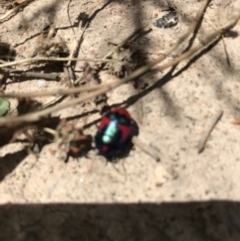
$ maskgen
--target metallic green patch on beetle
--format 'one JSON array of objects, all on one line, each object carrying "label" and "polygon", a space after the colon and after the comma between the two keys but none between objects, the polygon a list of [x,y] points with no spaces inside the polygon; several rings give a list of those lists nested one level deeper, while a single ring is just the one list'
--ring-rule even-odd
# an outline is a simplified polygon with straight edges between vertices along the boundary
[{"label": "metallic green patch on beetle", "polygon": [[104,143],[110,143],[114,137],[114,136],[116,133],[118,129],[117,128],[117,124],[114,120],[113,122],[111,122],[105,131],[104,135],[103,135],[102,139]]}]

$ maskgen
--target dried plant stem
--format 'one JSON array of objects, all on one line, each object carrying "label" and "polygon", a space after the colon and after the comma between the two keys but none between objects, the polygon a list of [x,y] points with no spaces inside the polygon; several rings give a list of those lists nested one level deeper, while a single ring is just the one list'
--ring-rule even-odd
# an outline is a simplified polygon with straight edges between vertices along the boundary
[{"label": "dried plant stem", "polygon": [[83,37],[83,36],[85,32],[87,27],[88,27],[88,23],[87,23],[82,31],[81,35],[80,33],[78,39],[76,40],[75,45],[73,49],[70,54],[70,58],[67,63],[66,66],[70,67],[72,63],[72,58],[74,58],[77,54],[77,52],[80,47]]},{"label": "dried plant stem", "polygon": [[208,46],[210,44],[218,37],[222,37],[220,36],[229,29],[234,26],[240,17],[240,12],[239,15],[237,19],[233,19],[231,20],[224,26],[213,33],[205,38],[205,39],[201,41],[201,43],[191,49],[180,56],[165,64],[154,69],[160,71],[172,66],[178,63],[183,60],[188,59],[192,56],[197,52]]},{"label": "dried plant stem", "polygon": [[3,118],[0,119],[0,125],[5,124],[11,122],[30,122],[38,120],[42,117],[50,114],[56,111],[73,106],[82,102],[89,99],[94,98],[94,97],[105,93],[111,90],[109,86],[110,85],[106,85],[98,88],[100,88],[100,89],[89,94],[84,96],[78,97],[80,98],[73,99],[67,102],[59,104],[59,105],[51,107],[38,111],[20,116],[13,117]]},{"label": "dried plant stem", "polygon": [[[153,67],[157,63],[155,62],[148,65],[142,67],[135,71],[130,75],[123,79],[110,84],[100,86],[99,89],[89,94],[69,101],[46,109],[20,116],[15,117],[1,118],[0,120],[0,124],[5,124],[11,122],[19,122],[17,121],[28,122],[35,121],[42,117],[50,114],[56,111],[73,106],[80,103],[95,97],[103,94],[121,85],[122,84],[134,79],[146,73],[150,69],[149,66]],[[204,39],[201,44],[183,54],[169,63],[168,63],[157,68],[159,70],[163,70],[176,64],[185,59],[190,58],[198,51],[204,48],[208,45],[220,34],[220,35],[230,28],[234,26],[240,17],[240,12],[236,18],[231,20],[222,28],[218,30]]]},{"label": "dried plant stem", "polygon": [[210,0],[204,0],[197,14],[195,19],[190,26],[187,32],[181,36],[175,44],[170,48],[161,56],[157,59],[151,63],[140,68],[134,72],[129,76],[130,78],[129,80],[125,80],[129,78],[126,78],[123,80],[122,81],[126,82],[140,76],[148,71],[154,66],[160,63],[161,62],[169,55],[175,50],[187,39],[189,35],[193,32],[197,25]]},{"label": "dried plant stem", "polygon": [[224,50],[226,55],[226,60],[229,67],[231,67],[230,57],[229,56],[226,45],[223,34],[221,37],[222,37],[222,41]]},{"label": "dried plant stem", "polygon": [[[20,116],[15,117],[1,118],[0,123],[2,125],[11,122],[18,122],[20,121],[25,122],[29,122],[38,120],[42,117],[50,114],[56,111],[73,106],[80,103],[95,97],[103,94],[120,85],[136,78],[144,74],[149,71],[152,67],[158,63],[158,61],[154,61],[154,62],[142,67],[135,71],[130,75],[123,79],[110,84],[100,86],[99,89],[89,94],[69,101],[46,109]],[[222,34],[229,29],[234,26],[240,17],[240,11],[237,16],[229,21],[224,27],[216,31],[204,39],[201,44],[190,50],[186,52],[174,60],[169,63],[157,68],[158,70],[162,70],[174,65],[187,58],[191,58],[196,52],[204,48],[212,42],[217,36]]]},{"label": "dried plant stem", "polygon": [[[195,21],[193,21],[188,30],[183,36],[181,36],[175,45],[165,52],[165,54],[160,57],[155,61],[154,62],[140,68],[134,72],[128,77],[118,82],[120,86],[120,84],[131,80],[145,73],[149,70],[155,65],[159,63],[165,59],[167,55],[168,55],[173,51],[178,48],[179,45],[193,32],[197,25],[197,24],[201,17],[208,4],[209,0],[204,0],[195,18]],[[53,91],[45,92],[37,92],[16,94],[14,93],[5,94],[0,94],[0,97],[35,97],[39,96],[58,95],[69,95],[86,91],[89,91],[94,90],[100,88],[97,86],[93,86],[89,88],[87,87],[83,87],[70,89]],[[72,58],[50,58],[52,59],[46,58],[41,58],[29,59],[18,61],[13,62],[0,65],[0,68],[3,67],[11,66],[24,63],[38,61],[71,61],[76,60],[81,61],[104,62],[112,61],[105,58],[109,56],[113,53],[111,52],[106,55],[104,59],[90,59],[86,58],[82,59]],[[145,28],[146,26],[142,27]]]},{"label": "dried plant stem", "polygon": [[10,76],[19,76],[29,78],[43,79],[54,80],[58,80],[59,76],[59,74],[55,73],[45,73],[29,72],[31,71],[27,72],[22,72],[14,70],[9,70],[9,71],[7,70],[6,72],[9,72]]},{"label": "dried plant stem", "polygon": [[198,11],[196,16],[191,24],[188,29],[186,33],[181,36],[175,44],[164,53],[166,57],[167,56],[170,54],[175,50],[188,38],[191,33],[193,33],[202,16],[210,1],[211,0],[204,0],[202,3],[202,4]]},{"label": "dried plant stem", "polygon": [[139,28],[133,31],[134,32],[129,35],[131,36],[129,36],[118,44],[104,56],[104,59],[106,59],[110,58],[113,54],[115,52],[122,47],[127,43],[130,41],[133,41],[133,39],[136,39],[142,31],[142,30],[147,29],[147,28],[149,25],[149,23],[146,24]]},{"label": "dried plant stem", "polygon": [[141,149],[146,153],[155,159],[157,162],[160,161],[160,158],[151,147],[143,143],[140,139],[135,136],[132,139],[132,143],[137,146]]},{"label": "dried plant stem", "polygon": [[13,98],[25,98],[23,97],[29,98],[40,97],[56,95],[57,96],[70,95],[78,93],[92,91],[96,90],[100,88],[100,86],[82,86],[80,87],[64,89],[61,89],[49,91],[45,91],[39,92],[40,91],[35,92],[25,93],[0,93],[0,97]]},{"label": "dried plant stem", "polygon": [[47,100],[42,103],[42,108],[46,108],[57,103],[59,103],[59,101],[60,101],[64,98],[61,96],[59,97],[51,97],[47,99]]},{"label": "dried plant stem", "polygon": [[57,132],[54,130],[50,128],[44,127],[43,130],[48,133],[54,136],[55,138],[57,136]]},{"label": "dried plant stem", "polygon": [[83,38],[83,36],[87,27],[88,27],[88,24],[86,24],[84,28],[76,41],[75,45],[73,49],[70,54],[69,59],[67,63],[65,69],[66,67],[68,72],[70,79],[69,77],[70,86],[75,86],[75,80],[72,68],[73,67],[72,65],[72,61],[71,59],[77,56],[78,52],[78,49],[80,49]]},{"label": "dried plant stem", "polygon": [[0,17],[0,23],[5,21],[8,17],[9,18],[18,12],[24,7],[25,7],[33,1],[35,0],[26,0],[24,1],[19,4],[14,8],[8,11],[7,13]]},{"label": "dried plant stem", "polygon": [[205,130],[199,142],[198,149],[198,153],[201,153],[204,149],[206,141],[207,143],[208,138],[210,135],[214,127],[220,119],[222,117],[223,113],[223,111],[222,110],[218,110],[217,112],[209,121],[206,125]]},{"label": "dried plant stem", "polygon": [[[174,45],[166,51],[163,55],[153,62],[146,66],[145,65],[146,71],[150,69],[151,69],[151,67],[161,62],[162,61],[170,54],[176,49],[177,49],[182,42],[193,32],[197,25],[197,24],[201,17],[204,11],[208,4],[209,0],[204,0],[197,14],[195,19],[190,26],[187,32],[180,37],[175,45]],[[18,61],[14,61],[9,63],[2,64],[1,63],[0,68],[18,65],[31,62],[42,61],[75,61],[104,62],[113,62],[118,60],[116,60],[111,59],[111,60],[104,58],[104,59],[84,58],[52,58],[42,57],[38,57],[36,58],[31,58]]]},{"label": "dried plant stem", "polygon": [[[200,18],[202,16],[203,12],[207,6],[208,0],[205,0],[202,5],[197,14],[196,19],[190,26],[187,32],[181,37],[180,38],[176,44],[167,51],[166,51],[165,55],[163,55],[155,61],[135,71],[130,77],[123,80],[123,82],[126,82],[137,77],[151,69],[153,66],[159,63],[165,59],[167,55],[168,55],[178,47],[191,33],[195,28],[197,24],[197,22]],[[44,92],[21,93],[17,93],[1,94],[0,92],[0,97],[14,98],[23,97],[39,97],[53,95],[69,95],[86,91],[90,91],[95,90],[99,88],[98,86],[94,86],[90,87],[86,87],[72,88],[60,90]],[[27,62],[31,62],[45,60],[49,60],[49,58],[37,58],[33,59],[28,59],[20,61],[13,62],[0,65],[0,69],[2,67],[11,66],[7,64],[9,64],[13,65],[20,64]],[[64,61],[68,60],[68,64],[70,64],[72,60],[76,60],[76,58],[51,58],[52,61]],[[90,60],[94,61],[104,62],[104,60],[108,61],[106,58],[110,56],[116,50],[114,47],[114,50],[110,52],[102,59],[96,60],[98,59],[92,59]],[[81,60],[84,61],[89,61],[89,59],[85,58]],[[121,46],[127,41],[125,41],[119,45]],[[115,47],[117,48],[120,46]],[[146,27],[145,25],[144,28]],[[120,82],[122,81],[121,79]]]},{"label": "dried plant stem", "polygon": [[70,67],[64,66],[63,71],[64,69],[64,74],[67,81],[68,79],[68,85],[70,88],[73,87],[72,80],[70,74]]},{"label": "dried plant stem", "polygon": [[56,61],[63,62],[71,60],[72,61],[92,62],[122,62],[122,61],[111,59],[104,59],[86,58],[67,58],[69,57],[63,58],[57,58],[41,57],[38,57],[34,58],[30,58],[17,61],[7,62],[9,63],[0,64],[0,68],[2,68],[12,66],[21,65],[23,64],[36,62],[41,61]]}]

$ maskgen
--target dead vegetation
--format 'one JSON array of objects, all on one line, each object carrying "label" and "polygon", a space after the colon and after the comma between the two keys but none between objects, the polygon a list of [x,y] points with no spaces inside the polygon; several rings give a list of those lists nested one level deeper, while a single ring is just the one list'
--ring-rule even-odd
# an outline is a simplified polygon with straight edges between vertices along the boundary
[{"label": "dead vegetation", "polygon": [[[119,44],[112,44],[112,50],[102,58],[95,59],[90,57],[80,58],[77,57],[80,50],[83,39],[87,32],[88,27],[97,12],[101,11],[108,2],[96,4],[88,13],[81,13],[80,21],[84,22],[81,33],[76,40],[74,48],[70,51],[62,39],[56,39],[56,29],[52,26],[40,33],[37,37],[38,45],[33,58],[25,59],[15,61],[14,59],[17,52],[6,43],[0,43],[1,57],[0,69],[1,71],[1,84],[3,88],[0,97],[5,98],[15,98],[19,101],[16,110],[11,109],[6,116],[0,118],[0,147],[15,141],[19,133],[23,133],[29,141],[31,147],[40,141],[40,137],[50,133],[52,136],[46,143],[53,141],[57,142],[61,150],[60,159],[66,159],[68,154],[85,153],[91,148],[91,136],[85,135],[83,129],[75,128],[73,124],[68,123],[67,119],[58,120],[55,126],[49,127],[49,123],[53,123],[54,113],[63,109],[72,107],[78,104],[83,104],[87,101],[93,101],[95,108],[102,113],[109,108],[105,94],[114,89],[127,82],[136,81],[141,77],[147,74],[150,76],[155,73],[169,68],[173,68],[182,61],[186,60],[190,60],[213,43],[224,37],[238,21],[240,17],[240,9],[236,9],[227,21],[226,19],[225,24],[211,33],[206,34],[199,44],[192,47],[190,43],[188,49],[181,53],[170,61],[168,57],[192,36],[192,43],[201,25],[202,19],[206,10],[209,6],[210,0],[203,0],[201,5],[194,19],[185,33],[173,40],[172,46],[161,53],[160,57],[153,61],[144,61],[143,56],[138,48],[134,47],[134,41],[138,36],[151,30],[150,24],[146,23]],[[33,78],[50,79],[62,82],[67,80],[68,88],[40,92],[24,93],[24,91],[19,91],[19,93],[5,93],[4,84],[7,78],[14,78]],[[24,0],[16,1],[1,1],[1,4],[6,8],[6,12],[0,19],[0,23],[9,19],[15,14],[19,14],[21,10],[29,5],[29,9],[31,9],[30,5],[33,0]],[[99,74],[103,69],[107,69],[109,73],[117,77],[118,81],[106,84],[102,83],[99,79]],[[44,72],[44,68],[53,64],[61,65],[62,72],[60,74]],[[50,105],[44,105],[36,101],[35,98],[44,96],[55,96],[55,101],[52,101]],[[82,71],[82,75],[78,77],[75,70],[75,65],[79,60],[85,63]],[[33,66],[37,67],[41,66],[43,70],[42,72],[31,71]],[[165,59],[169,60],[160,65]]]}]

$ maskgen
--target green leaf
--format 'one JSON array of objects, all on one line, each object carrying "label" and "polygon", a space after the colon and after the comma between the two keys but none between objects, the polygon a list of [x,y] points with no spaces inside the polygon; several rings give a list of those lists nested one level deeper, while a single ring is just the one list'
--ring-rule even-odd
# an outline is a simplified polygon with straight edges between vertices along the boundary
[{"label": "green leaf", "polygon": [[8,110],[9,109],[10,103],[7,99],[1,98],[0,99],[0,116],[3,116]]}]

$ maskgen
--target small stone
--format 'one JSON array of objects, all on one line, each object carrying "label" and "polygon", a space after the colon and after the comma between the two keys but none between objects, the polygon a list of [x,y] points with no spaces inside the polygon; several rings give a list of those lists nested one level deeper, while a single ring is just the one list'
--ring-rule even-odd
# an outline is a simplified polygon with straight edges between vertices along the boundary
[{"label": "small stone", "polygon": [[147,105],[144,109],[144,114],[147,115],[151,113],[152,112],[152,108],[148,106]]},{"label": "small stone", "polygon": [[151,103],[154,99],[153,95],[148,95],[148,97],[147,95],[145,99],[146,103],[149,103],[147,104]]},{"label": "small stone", "polygon": [[45,88],[47,84],[45,80],[41,79],[40,78],[37,82],[38,89],[39,88]]},{"label": "small stone", "polygon": [[218,90],[222,90],[223,86],[223,82],[221,80],[217,80],[219,81],[216,81],[215,86],[217,89]]},{"label": "small stone", "polygon": [[170,153],[169,156],[171,160],[175,162],[179,160],[179,152],[173,152],[175,153]]},{"label": "small stone", "polygon": [[164,167],[160,166],[158,166],[155,170],[155,178],[156,186],[159,187],[163,185],[163,183],[164,183],[170,178],[170,174],[168,173]]}]

